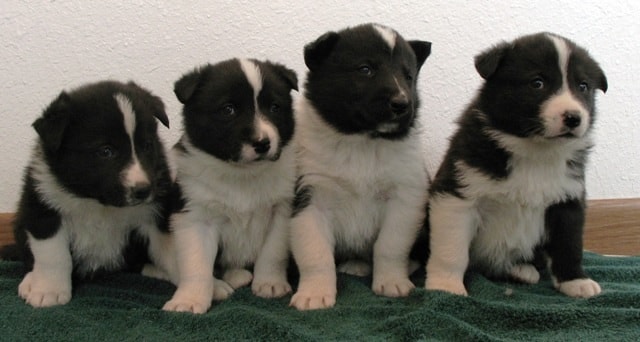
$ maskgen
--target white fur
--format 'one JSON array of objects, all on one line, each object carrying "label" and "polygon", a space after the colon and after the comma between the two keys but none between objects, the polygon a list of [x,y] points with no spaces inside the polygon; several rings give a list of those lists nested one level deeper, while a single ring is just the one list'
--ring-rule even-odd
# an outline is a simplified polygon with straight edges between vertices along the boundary
[{"label": "white fur", "polygon": [[[135,148],[134,135],[136,123],[136,115],[129,99],[125,95],[118,93],[114,95],[114,97],[123,117],[125,129],[130,140],[131,148],[132,161],[122,172],[122,183],[128,188],[132,188],[137,185],[145,184],[147,185],[150,183],[149,178],[139,162]],[[128,197],[131,197],[130,193]]]},{"label": "white fur", "polygon": [[117,207],[101,205],[97,200],[78,197],[67,191],[57,181],[44,160],[42,147],[38,144],[33,152],[30,165],[36,185],[36,190],[46,204],[58,211],[61,216],[61,225],[58,231],[53,237],[39,240],[28,234],[28,242],[34,257],[34,268],[24,279],[19,288],[20,296],[33,306],[46,306],[64,304],[71,298],[71,277],[72,269],[71,254],[77,261],[77,272],[82,274],[97,270],[98,268],[115,269],[123,264],[122,252],[131,231],[137,227],[141,227],[140,234],[149,238],[152,259],[156,260],[162,269],[172,267],[170,260],[165,256],[171,246],[164,242],[165,237],[157,230],[154,213],[158,209],[152,204],[143,204],[131,207]]},{"label": "white fur", "polygon": [[[295,171],[293,148],[285,146],[278,161],[262,161],[249,164],[224,162],[194,147],[185,135],[181,140],[188,153],[175,153],[179,182],[187,202],[183,212],[173,215],[172,224],[176,240],[179,275],[178,289],[171,300],[165,304],[164,310],[203,313],[210,307],[212,299],[224,299],[232,293],[234,288],[245,285],[252,280],[251,275],[245,268],[255,263],[253,276],[252,289],[256,295],[264,297],[280,297],[292,290],[286,279],[286,266],[288,254],[287,238],[288,224],[295,180]],[[214,279],[212,272],[215,263],[219,263],[225,271],[224,280]],[[220,247],[222,251],[219,261],[214,259]]]},{"label": "white fur", "polygon": [[373,25],[373,27],[376,31],[387,44],[390,48],[392,52],[393,51],[395,47],[397,37],[397,33],[395,32],[391,29],[387,27],[379,25]]},{"label": "white fur", "polygon": [[394,141],[379,139],[372,139],[364,135],[347,135],[339,133],[325,123],[306,99],[299,99],[296,112],[298,127],[296,138],[299,171],[303,178],[303,184],[313,187],[311,203],[292,219],[291,241],[293,254],[300,269],[300,282],[298,290],[291,300],[291,305],[301,310],[330,307],[334,305],[336,293],[336,273],[334,253],[352,255],[368,258],[373,252],[373,290],[378,294],[394,297],[407,295],[414,286],[408,278],[408,254],[423,219],[426,199],[427,180],[417,128],[406,139]]}]

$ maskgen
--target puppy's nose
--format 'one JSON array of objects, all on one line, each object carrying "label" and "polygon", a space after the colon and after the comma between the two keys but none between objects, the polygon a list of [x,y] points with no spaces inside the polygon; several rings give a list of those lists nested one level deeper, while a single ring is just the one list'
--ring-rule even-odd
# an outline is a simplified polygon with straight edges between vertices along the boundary
[{"label": "puppy's nose", "polygon": [[570,111],[566,112],[562,115],[563,119],[563,124],[567,127],[571,129],[578,127],[581,123],[581,118],[578,112],[573,111]]},{"label": "puppy's nose", "polygon": [[389,102],[389,106],[392,112],[398,117],[405,115],[408,111],[410,103],[405,93],[404,92],[396,95],[391,98]]},{"label": "puppy's nose", "polygon": [[150,184],[146,183],[138,183],[132,187],[131,190],[132,197],[137,200],[144,200],[148,198],[150,196],[151,192],[151,188]]},{"label": "puppy's nose", "polygon": [[252,146],[257,154],[263,154],[267,153],[270,149],[270,141],[268,138],[264,138],[253,143]]}]

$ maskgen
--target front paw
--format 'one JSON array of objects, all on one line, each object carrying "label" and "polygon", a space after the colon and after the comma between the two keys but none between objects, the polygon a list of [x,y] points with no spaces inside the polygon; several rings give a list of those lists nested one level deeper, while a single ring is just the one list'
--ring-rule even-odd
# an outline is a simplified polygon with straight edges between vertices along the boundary
[{"label": "front paw", "polygon": [[224,281],[216,278],[214,278],[214,283],[212,295],[213,300],[220,301],[225,300],[231,296],[234,292],[234,288],[231,285]]},{"label": "front paw", "polygon": [[337,290],[334,282],[332,285],[330,281],[326,280],[322,281],[314,281],[316,280],[301,281],[298,290],[291,298],[290,305],[294,307],[298,310],[313,310],[334,307],[336,300],[336,294]]},{"label": "front paw", "polygon": [[252,292],[257,296],[264,298],[278,298],[284,296],[292,291],[290,284],[286,281],[286,277],[260,277],[256,276],[252,284]]},{"label": "front paw", "polygon": [[376,294],[388,297],[404,297],[408,296],[411,290],[415,288],[415,286],[408,278],[404,277],[375,277],[374,281],[373,279],[372,289]]},{"label": "front paw", "polygon": [[45,274],[39,273],[32,271],[26,275],[20,284],[18,290],[19,296],[25,300],[30,305],[34,307],[47,307],[66,304],[71,300],[71,280]]},{"label": "front paw", "polygon": [[515,279],[522,282],[530,284],[535,284],[539,282],[540,277],[539,273],[533,265],[529,264],[519,264],[512,267],[509,273]]},{"label": "front paw", "polygon": [[442,291],[457,295],[467,296],[468,294],[462,281],[462,280],[444,278],[440,278],[427,275],[425,286],[426,290],[433,290]]},{"label": "front paw", "polygon": [[167,311],[182,312],[188,312],[196,314],[204,314],[211,306],[213,290],[213,281],[205,281],[207,282],[188,283],[179,285],[172,299],[163,305],[163,310]]},{"label": "front paw", "polygon": [[593,280],[589,278],[584,278],[582,279],[576,279],[568,281],[557,283],[557,289],[561,292],[568,296],[576,298],[589,298],[598,294],[601,293],[601,288],[598,283]]}]

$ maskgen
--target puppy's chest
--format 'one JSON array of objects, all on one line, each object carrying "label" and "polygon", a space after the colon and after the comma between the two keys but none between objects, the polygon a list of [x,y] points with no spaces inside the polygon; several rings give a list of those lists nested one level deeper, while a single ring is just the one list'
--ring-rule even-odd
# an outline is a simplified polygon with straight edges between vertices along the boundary
[{"label": "puppy's chest", "polygon": [[145,230],[155,229],[155,221],[152,207],[148,205],[143,205],[136,207],[117,208],[111,207],[104,207],[98,205],[94,208],[85,208],[81,211],[62,215],[62,230],[67,234],[70,244],[71,251],[79,273],[84,274],[101,269],[115,269],[121,266],[124,260],[122,253],[127,244],[131,232],[136,229],[141,229],[143,234]]}]

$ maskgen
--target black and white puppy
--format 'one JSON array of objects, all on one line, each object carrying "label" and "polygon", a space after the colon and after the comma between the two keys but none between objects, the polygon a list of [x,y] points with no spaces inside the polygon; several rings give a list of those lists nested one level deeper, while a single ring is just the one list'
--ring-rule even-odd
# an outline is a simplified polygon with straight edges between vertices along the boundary
[{"label": "black and white puppy", "polygon": [[304,96],[296,107],[297,128],[296,139],[299,172],[291,231],[291,248],[300,272],[299,286],[290,304],[300,310],[327,308],[336,304],[336,260],[340,265],[339,270],[350,274],[369,275],[373,263],[373,292],[390,297],[406,296],[414,286],[408,277],[408,255],[423,218],[428,184],[417,118],[418,98],[416,84],[419,70],[430,53],[431,44],[423,41],[405,41],[395,30],[376,24],[366,24],[334,32],[328,32],[304,48],[305,63],[309,68]]},{"label": "black and white puppy", "polygon": [[64,304],[70,300],[72,291],[72,273],[79,278],[91,276],[98,272],[125,269],[140,271],[149,258],[162,268],[171,266],[171,258],[164,254],[170,247],[170,238],[164,222],[165,204],[170,192],[171,180],[163,146],[158,136],[156,118],[168,127],[169,123],[162,100],[132,82],[125,84],[112,81],[104,81],[83,86],[70,92],[63,91],[32,125],[40,136],[25,172],[23,190],[14,226],[16,241],[29,270],[19,286],[19,295],[35,308]]},{"label": "black and white puppy", "polygon": [[459,119],[458,127],[430,190],[430,256],[427,266],[426,288],[466,295],[463,276],[468,266],[477,268],[488,276],[512,278],[527,283],[537,283],[540,274],[533,264],[534,260],[546,260],[555,286],[560,292],[573,297],[591,297],[601,292],[599,285],[584,274],[582,267],[582,234],[585,217],[585,166],[588,152],[592,145],[592,127],[595,115],[595,94],[597,89],[607,91],[607,81],[603,71],[584,49],[565,38],[549,33],[538,33],[502,43],[483,52],[475,58],[476,69],[485,81],[476,97]]},{"label": "black and white puppy", "polygon": [[[203,313],[211,306],[212,299],[226,299],[236,288],[252,283],[252,291],[260,297],[280,297],[291,291],[286,272],[289,252],[287,235],[295,182],[294,152],[290,143],[294,133],[291,90],[297,90],[297,74],[281,65],[250,59],[232,59],[213,65],[207,65],[188,73],[175,83],[174,90],[183,107],[184,135],[173,150],[177,167],[177,181],[183,194],[184,208],[172,216],[171,225],[175,238],[179,273],[176,292],[171,300],[165,304],[164,310]],[[214,265],[223,270],[222,280],[213,277]]]}]

